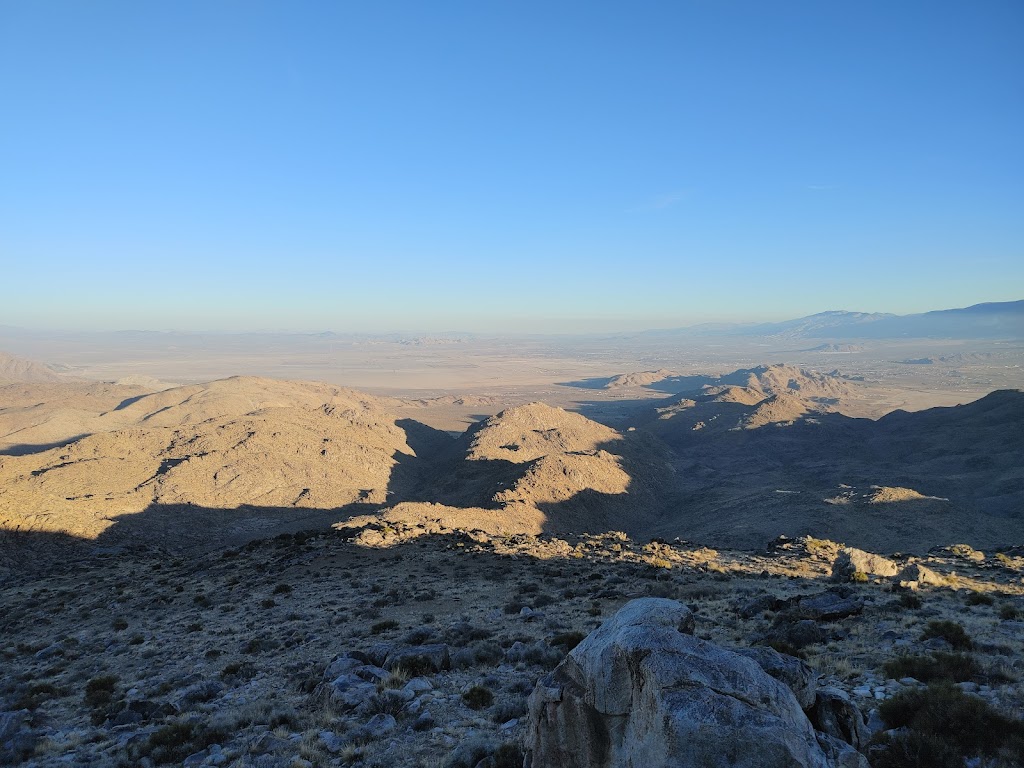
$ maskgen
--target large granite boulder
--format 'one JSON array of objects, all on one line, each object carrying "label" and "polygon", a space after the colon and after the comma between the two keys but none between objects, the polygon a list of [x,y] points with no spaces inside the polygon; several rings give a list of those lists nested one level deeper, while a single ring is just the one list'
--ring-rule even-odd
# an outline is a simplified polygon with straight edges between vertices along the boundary
[{"label": "large granite boulder", "polygon": [[665,767],[812,768],[867,768],[867,762],[853,748],[825,737],[820,741],[791,689],[768,674],[754,660],[679,631],[692,626],[692,612],[677,601],[645,597],[630,602],[581,642],[551,674],[541,679],[530,698],[527,746],[532,768],[656,768]]},{"label": "large granite boulder", "polygon": [[835,581],[852,581],[856,579],[858,574],[888,577],[895,576],[899,569],[897,563],[887,558],[858,549],[850,547],[841,549],[833,563],[831,578]]}]

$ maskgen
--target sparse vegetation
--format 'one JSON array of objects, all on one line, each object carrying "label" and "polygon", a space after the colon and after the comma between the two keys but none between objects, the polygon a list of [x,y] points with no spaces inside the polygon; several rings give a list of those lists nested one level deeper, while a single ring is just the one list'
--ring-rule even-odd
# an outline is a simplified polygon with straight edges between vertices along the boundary
[{"label": "sparse vegetation", "polygon": [[887,676],[896,679],[910,677],[925,683],[942,680],[956,682],[968,681],[981,672],[980,666],[972,656],[966,654],[937,652],[929,656],[921,655],[913,655],[899,656],[886,662],[883,667]]},{"label": "sparse vegetation", "polygon": [[920,690],[906,690],[881,703],[878,711],[889,728],[907,730],[883,737],[881,741],[885,748],[873,762],[874,768],[962,768],[965,757],[1001,758],[1006,766],[1024,760],[1024,722],[1012,719],[997,712],[981,699],[967,694],[952,685],[939,684]]},{"label": "sparse vegetation", "polygon": [[951,647],[957,650],[970,650],[974,645],[961,624],[947,620],[934,620],[929,622],[921,637],[922,641],[934,638],[940,638],[948,642]]}]

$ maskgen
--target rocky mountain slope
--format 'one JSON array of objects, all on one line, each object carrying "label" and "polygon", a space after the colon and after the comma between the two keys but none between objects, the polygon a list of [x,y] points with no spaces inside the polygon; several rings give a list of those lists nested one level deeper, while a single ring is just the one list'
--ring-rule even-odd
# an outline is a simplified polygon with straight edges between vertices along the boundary
[{"label": "rocky mountain slope", "polygon": [[[295,509],[338,510],[348,505],[381,505],[414,483],[413,471],[405,468],[417,456],[405,430],[372,397],[326,385],[238,378],[130,397],[74,427],[86,426],[94,432],[66,446],[22,455],[0,456],[0,517],[4,528],[15,530],[60,531],[93,539],[121,517],[157,508],[172,510],[152,534],[174,533],[165,529],[178,517],[177,527],[186,538],[220,539],[236,518],[248,518],[236,535],[254,534],[277,518],[287,524]],[[110,390],[84,393],[83,397],[105,397]],[[264,509],[264,513],[238,513],[244,507]],[[223,510],[223,520],[208,519],[214,510]],[[202,521],[191,509],[208,510]],[[417,438],[431,430],[418,424]],[[6,415],[9,423],[26,414]]]},{"label": "rocky mountain slope", "polygon": [[0,351],[0,384],[27,382],[50,382],[61,381],[65,379],[63,372],[53,366],[35,361],[13,356]]},{"label": "rocky mountain slope", "polygon": [[[101,535],[108,546],[137,538],[188,547],[238,542],[265,533],[376,515],[393,523],[435,523],[496,533],[552,533],[565,536],[619,529],[631,535],[698,540],[711,545],[756,548],[780,534],[820,536],[883,550],[920,551],[955,540],[987,547],[1024,540],[1021,502],[1024,497],[1024,393],[999,391],[966,406],[890,415],[877,421],[848,418],[832,411],[836,402],[855,393],[856,381],[788,366],[762,366],[713,377],[688,377],[696,387],[662,400],[643,399],[613,425],[540,403],[514,407],[477,423],[458,439],[392,412],[393,407],[415,414],[430,402],[390,400],[324,384],[241,377],[154,392],[116,385],[17,384],[0,389],[0,525],[3,529],[63,532],[88,542]],[[899,489],[863,503],[872,488]]]}]

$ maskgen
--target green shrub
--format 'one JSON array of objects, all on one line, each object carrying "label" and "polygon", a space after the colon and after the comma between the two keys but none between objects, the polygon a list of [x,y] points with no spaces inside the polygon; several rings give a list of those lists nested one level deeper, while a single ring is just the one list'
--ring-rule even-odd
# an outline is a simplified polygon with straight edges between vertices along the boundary
[{"label": "green shrub", "polygon": [[980,592],[971,592],[966,599],[966,604],[970,606],[984,605],[989,606],[993,605],[994,601],[990,595]]},{"label": "green shrub", "polygon": [[890,729],[905,728],[905,732],[886,737],[884,760],[873,764],[896,768],[923,766],[942,768],[949,766],[962,767],[964,757],[973,756],[995,757],[1000,756],[1014,760],[1023,758],[1024,721],[1012,719],[998,712],[982,699],[967,694],[951,684],[937,684],[924,689],[906,689],[880,704],[879,713]]},{"label": "green shrub", "polygon": [[982,671],[975,658],[966,654],[937,652],[930,656],[920,655],[899,656],[886,662],[883,666],[885,672],[888,677],[896,679],[911,677],[923,682],[943,681],[960,682],[969,680]]},{"label": "green shrub", "polygon": [[962,626],[956,622],[945,620],[934,620],[929,622],[920,639],[924,640],[939,638],[946,640],[955,650],[970,650],[973,646],[971,639]]},{"label": "green shrub", "polygon": [[904,592],[900,595],[899,602],[902,607],[915,610],[922,607],[922,601],[920,597],[912,592]]}]

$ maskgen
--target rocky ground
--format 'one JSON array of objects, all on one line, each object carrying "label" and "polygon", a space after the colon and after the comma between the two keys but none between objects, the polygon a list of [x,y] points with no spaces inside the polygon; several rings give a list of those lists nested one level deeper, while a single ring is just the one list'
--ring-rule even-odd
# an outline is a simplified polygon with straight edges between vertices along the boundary
[{"label": "rocky ground", "polygon": [[[223,765],[228,766],[521,766],[527,731],[527,696],[581,639],[633,597],[670,597],[691,607],[697,637],[731,649],[765,646],[800,657],[813,669],[818,685],[846,692],[864,715],[864,751],[875,765],[895,765],[878,746],[893,734],[878,710],[883,701],[943,680],[1014,722],[1024,711],[1024,550],[980,553],[968,547],[949,548],[923,558],[878,558],[815,539],[779,540],[764,554],[712,550],[680,541],[640,543],[613,532],[572,540],[378,524],[286,535],[196,557],[153,550],[125,550],[9,578],[0,595],[0,656],[4,671],[0,693],[0,762],[37,766]],[[1012,753],[991,753],[971,765],[1013,765]]]}]

